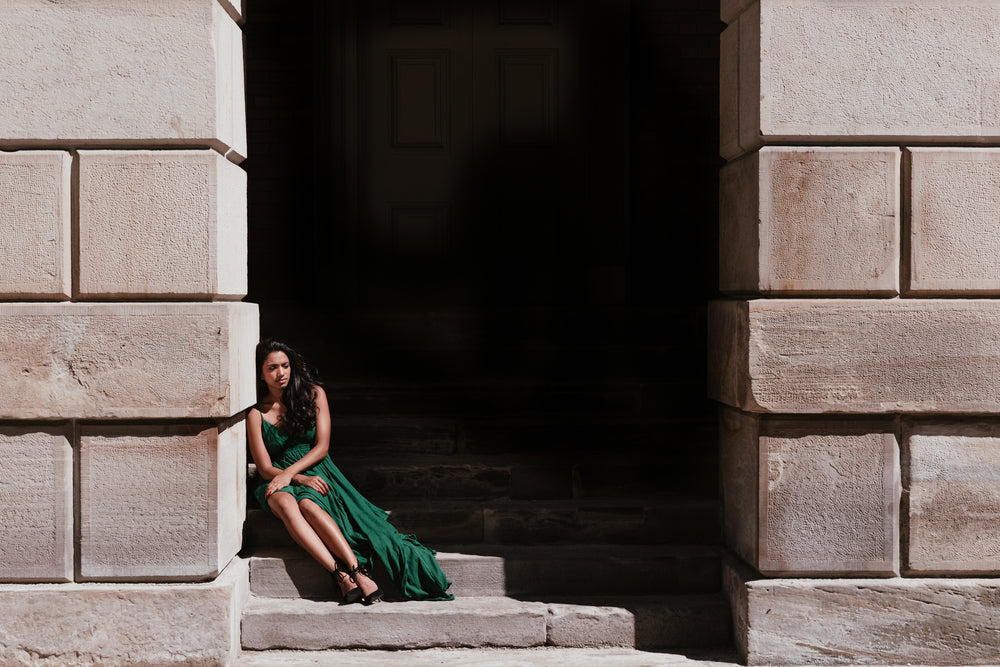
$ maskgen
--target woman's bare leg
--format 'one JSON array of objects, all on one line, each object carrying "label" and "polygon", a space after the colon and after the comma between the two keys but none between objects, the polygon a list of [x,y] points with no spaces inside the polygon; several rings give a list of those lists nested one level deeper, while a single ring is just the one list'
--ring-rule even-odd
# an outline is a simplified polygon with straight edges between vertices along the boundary
[{"label": "woman's bare leg", "polygon": [[[330,515],[312,500],[304,499],[298,504],[301,514],[334,557],[352,569],[358,565],[358,561],[353,551],[339,527]],[[361,587],[363,595],[368,595],[378,589],[377,584],[369,578],[359,573],[356,577],[357,583]]]},{"label": "woman's bare leg", "polygon": [[310,523],[304,517],[294,496],[287,492],[278,491],[272,494],[267,501],[273,513],[281,519],[292,538],[328,571],[333,572],[336,566],[335,558],[320,536]]}]

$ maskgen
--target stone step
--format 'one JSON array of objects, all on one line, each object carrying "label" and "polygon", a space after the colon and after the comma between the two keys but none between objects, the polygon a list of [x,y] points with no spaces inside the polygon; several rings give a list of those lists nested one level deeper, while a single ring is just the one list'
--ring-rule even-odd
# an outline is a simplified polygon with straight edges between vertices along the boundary
[{"label": "stone step", "polygon": [[[452,583],[451,592],[458,597],[564,595],[568,594],[613,595],[708,593],[720,591],[721,563],[718,551],[714,547],[652,546],[634,548],[580,545],[549,547],[509,547],[473,545],[444,547],[437,555],[437,560]],[[251,593],[263,597],[335,599],[340,595],[326,572],[300,548],[259,550],[249,556]],[[392,594],[392,588],[383,573],[376,569],[375,574],[381,586]]]},{"label": "stone step", "polygon": [[686,648],[681,652],[650,652],[618,647],[594,648],[566,648],[544,646],[520,649],[504,648],[385,650],[358,651],[354,650],[294,651],[283,650],[244,651],[237,660],[236,667],[312,667],[343,664],[360,667],[382,667],[391,664],[413,667],[502,667],[578,667],[582,665],[604,667],[740,667],[739,657],[732,650],[720,649],[693,650]]},{"label": "stone step", "polygon": [[242,647],[249,650],[288,649],[316,650],[335,649],[406,649],[448,647],[515,647],[556,646],[576,648],[614,646],[643,649],[698,645],[702,642],[717,646],[727,643],[729,614],[725,603],[717,596],[703,596],[596,599],[602,606],[569,602],[522,601],[504,597],[459,598],[449,602],[383,602],[369,607],[326,601],[250,597],[242,617]]},{"label": "stone step", "polygon": [[500,414],[511,417],[571,415],[597,415],[631,417],[643,416],[661,417],[668,405],[680,413],[703,407],[703,395],[692,391],[690,383],[657,379],[623,379],[608,380],[582,380],[570,382],[557,379],[536,379],[524,381],[479,380],[458,383],[438,382],[332,382],[325,385],[336,415],[355,417],[369,417],[388,416],[486,418]]},{"label": "stone step", "polygon": [[714,411],[674,410],[668,418],[665,406],[656,417],[602,416],[581,412],[576,414],[517,418],[495,412],[491,418],[407,416],[351,416],[338,413],[332,419],[333,441],[338,458],[346,456],[413,455],[451,455],[461,453],[488,455],[517,453],[556,452],[577,456],[606,454],[610,446],[617,453],[628,451],[638,456],[675,449],[670,443],[680,443],[689,453],[709,450],[716,434],[711,419]]},{"label": "stone step", "polygon": [[[718,501],[699,499],[596,499],[537,501],[500,500],[483,502],[382,500],[375,497],[374,502],[389,511],[392,523],[402,532],[415,534],[426,545],[485,544],[719,544]],[[260,509],[248,510],[244,531],[244,546],[249,548],[291,545],[291,540],[278,521]]]},{"label": "stone step", "polygon": [[[367,457],[338,457],[337,466],[363,495],[383,501],[406,500],[495,500],[505,498],[517,500],[585,499],[598,498],[713,498],[715,491],[719,458],[714,450],[697,452],[676,452],[669,458],[662,454],[656,459],[614,462],[599,458],[584,458],[569,460],[563,456],[520,455],[516,456],[406,455]],[[256,480],[256,465],[248,463],[249,480]]]}]

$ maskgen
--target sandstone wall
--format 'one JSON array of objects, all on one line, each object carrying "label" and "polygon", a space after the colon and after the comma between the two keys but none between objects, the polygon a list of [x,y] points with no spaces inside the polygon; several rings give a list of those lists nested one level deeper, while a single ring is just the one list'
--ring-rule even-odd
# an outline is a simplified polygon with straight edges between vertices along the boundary
[{"label": "sandstone wall", "polygon": [[[725,543],[743,561],[727,574],[738,644],[751,664],[878,662],[979,663],[996,656],[986,635],[967,636],[932,610],[943,605],[987,634],[999,631],[994,601],[1000,582],[987,579],[952,584],[935,576],[998,575],[1000,496],[1000,301],[1000,238],[995,221],[1000,210],[1000,87],[1000,36],[982,26],[997,23],[1000,5],[974,0],[722,0],[721,17],[728,25],[721,38],[720,152],[728,161],[720,176],[720,287],[726,297],[709,305],[709,394],[720,403],[721,469]],[[872,618],[854,613],[854,607],[875,610]],[[850,578],[882,576],[882,583]]]},{"label": "sandstone wall", "polygon": [[0,486],[5,518],[0,529],[0,595],[8,612],[0,622],[0,662],[18,664],[32,655],[105,664],[151,664],[183,658],[196,664],[228,664],[238,649],[238,617],[246,589],[246,566],[237,561],[245,509],[246,450],[242,411],[254,401],[253,347],[258,337],[256,305],[243,302],[247,280],[245,137],[241,2],[213,0],[47,2],[10,0],[0,14],[0,304],[0,363],[6,379],[0,386],[0,450],[7,474]]}]

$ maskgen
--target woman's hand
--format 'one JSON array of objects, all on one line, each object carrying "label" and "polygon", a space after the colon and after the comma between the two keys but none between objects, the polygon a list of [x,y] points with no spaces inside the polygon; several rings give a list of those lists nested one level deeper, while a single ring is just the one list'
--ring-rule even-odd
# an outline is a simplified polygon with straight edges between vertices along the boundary
[{"label": "woman's hand", "polygon": [[273,493],[279,491],[292,483],[293,475],[284,471],[273,477],[268,485],[265,497],[269,496]]},{"label": "woman's hand", "polygon": [[322,477],[317,476],[301,475],[295,475],[294,480],[297,484],[309,487],[319,492],[320,494],[325,496],[328,492],[329,488],[326,482]]}]

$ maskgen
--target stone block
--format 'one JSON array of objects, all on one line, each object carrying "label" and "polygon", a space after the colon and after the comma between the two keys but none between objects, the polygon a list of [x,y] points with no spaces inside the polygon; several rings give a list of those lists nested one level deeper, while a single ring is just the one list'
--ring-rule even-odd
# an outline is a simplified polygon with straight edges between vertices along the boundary
[{"label": "stone block", "polygon": [[725,578],[735,618],[735,642],[748,665],[859,664],[902,664],[947,665],[995,664],[1000,633],[996,620],[1000,611],[1000,582],[994,579],[953,579],[931,578],[905,579],[785,579],[751,580],[752,576],[737,564],[728,566]]},{"label": "stone block", "polygon": [[4,474],[0,486],[0,581],[73,581],[73,474],[72,429],[70,424],[0,425],[0,458],[4,463]]},{"label": "stone block", "polygon": [[993,300],[917,299],[901,300],[821,299],[805,300],[763,299],[744,301],[716,301],[709,304],[709,395],[716,400],[749,412],[800,413],[988,413],[1000,411],[1000,385],[995,381],[1000,373],[1000,302]]},{"label": "stone block", "polygon": [[218,578],[211,582],[198,584],[16,584],[0,585],[0,605],[4,610],[3,628],[0,634],[0,663],[6,666],[67,665],[95,664],[113,666],[181,664],[231,666],[240,652],[239,629],[240,613],[247,598],[247,564],[236,558]]},{"label": "stone block", "polygon": [[720,91],[719,110],[720,154],[726,158],[739,156],[742,152],[739,142],[739,92],[738,88],[739,74],[739,27],[737,22],[724,29],[720,36]]},{"label": "stone block", "polygon": [[726,292],[778,294],[810,293],[843,294],[897,294],[898,284],[900,207],[899,184],[900,150],[893,148],[822,148],[766,147],[724,167],[720,174],[720,288]]},{"label": "stone block", "polygon": [[69,299],[71,294],[71,157],[68,153],[53,151],[21,151],[17,152],[0,152],[0,236],[4,241],[0,248],[0,298]]},{"label": "stone block", "polygon": [[87,425],[80,428],[80,575],[85,581],[156,581],[199,580],[216,576],[239,550],[245,512],[243,478],[238,471],[246,469],[244,425],[242,421],[220,425]]},{"label": "stone block", "polygon": [[1000,537],[996,530],[1000,517],[1000,423],[980,421],[976,422],[915,423],[906,428],[909,509],[908,540],[908,572],[916,574],[1000,574]]},{"label": "stone block", "polygon": [[208,418],[226,419],[255,402],[255,374],[253,368],[253,350],[258,338],[256,305],[247,303],[105,304],[9,304],[0,305],[0,370],[8,380],[0,385],[0,419],[115,418],[119,419]]},{"label": "stone block", "polygon": [[370,607],[304,600],[251,598],[245,609],[242,625],[243,648],[250,650],[293,647],[303,650],[318,650],[332,648],[388,648],[407,649],[441,647],[516,647],[539,646],[546,644],[546,604],[523,602],[501,597],[455,599],[449,602],[410,601],[403,604],[381,604]]},{"label": "stone block", "polygon": [[547,645],[566,647],[635,646],[636,638],[636,619],[630,611],[618,607],[606,606],[592,606],[554,603],[548,605],[547,626]]},{"label": "stone block", "polygon": [[[250,560],[251,592],[259,597],[282,598],[340,599],[340,592],[323,568],[301,548],[283,549],[258,550]],[[505,563],[503,558],[462,553],[449,553],[438,552],[435,558],[452,585],[448,591],[457,597],[494,597],[506,595],[505,580]],[[383,568],[375,567],[373,574],[390,597],[398,596],[398,589],[384,578]]]},{"label": "stone block", "polygon": [[759,534],[758,530],[760,493],[758,485],[761,478],[760,469],[759,446],[759,418],[734,410],[721,407],[719,414],[720,482],[719,486],[722,507],[723,542],[746,561],[756,566],[758,562]]},{"label": "stone block", "polygon": [[914,148],[909,150],[911,169],[911,190],[910,269],[909,292],[915,294],[1000,294],[1000,234],[996,222],[1000,215],[1000,150],[963,148],[937,149]]},{"label": "stone block", "polygon": [[218,0],[173,0],[167,3],[124,0],[96,0],[85,2],[38,3],[33,0],[9,0],[0,19],[0,34],[5,47],[0,57],[0,142],[52,141],[93,145],[103,142],[139,141],[172,146],[209,146],[237,161],[247,154],[241,30]]},{"label": "stone block", "polygon": [[247,292],[247,173],[211,149],[184,151],[80,151],[79,259],[79,294],[86,298],[109,298],[148,297],[241,299]]},{"label": "stone block", "polygon": [[[739,89],[741,149],[747,152],[766,142],[848,138],[861,141],[917,140],[946,142],[995,140],[1000,133],[1000,35],[981,27],[1000,22],[1000,5],[978,0],[886,0],[878,3],[835,0],[758,0],[739,14]],[[723,17],[733,22],[737,10],[747,4],[744,0],[723,2]],[[731,49],[722,55],[732,58]]]},{"label": "stone block", "polygon": [[773,576],[871,574],[893,575],[899,572],[898,534],[900,487],[900,473],[895,419],[774,419],[724,409],[720,416],[720,460],[723,494],[723,524],[726,542],[735,552],[763,573]]}]

